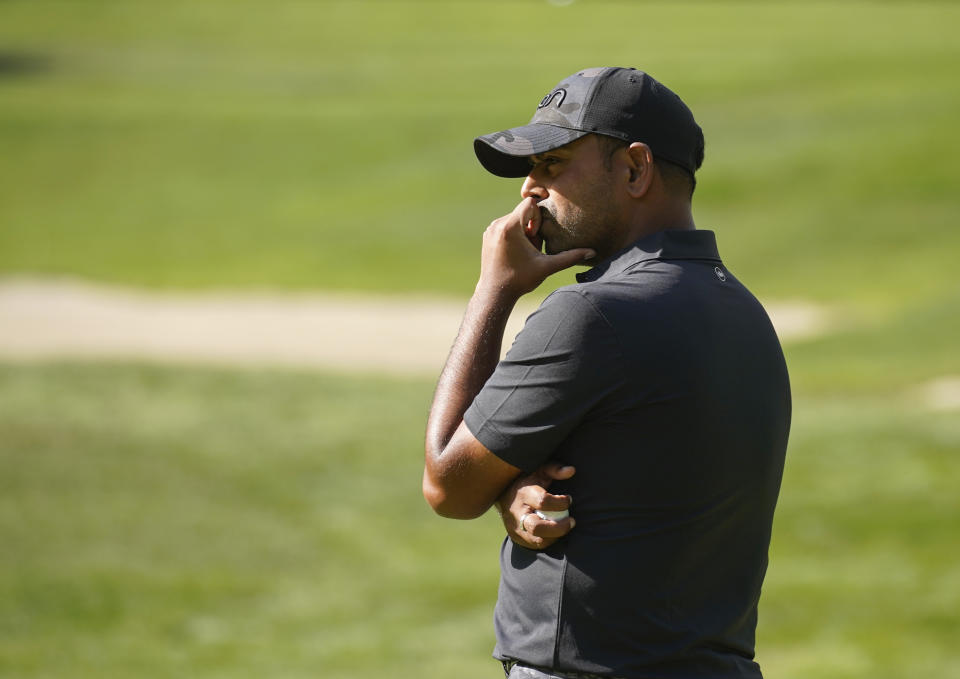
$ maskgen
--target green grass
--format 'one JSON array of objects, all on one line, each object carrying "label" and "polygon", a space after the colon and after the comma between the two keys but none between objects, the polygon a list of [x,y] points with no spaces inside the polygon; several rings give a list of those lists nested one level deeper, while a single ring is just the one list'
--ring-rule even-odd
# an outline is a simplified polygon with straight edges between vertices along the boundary
[{"label": "green grass", "polygon": [[960,376],[960,354],[957,350],[957,342],[960,337],[960,286],[945,287],[939,295],[927,301],[919,301],[895,313],[873,318],[854,314],[849,317],[837,317],[836,322],[840,327],[818,338],[788,344],[786,350],[788,361],[792,367],[793,385],[814,393],[862,395],[899,388],[907,388],[916,383],[948,375]]},{"label": "green grass", "polygon": [[[0,366],[0,610],[0,676],[19,677],[411,677],[493,677],[498,673],[490,655],[500,533],[495,516],[455,524],[433,516],[419,495],[422,430],[431,383],[268,372],[233,372],[123,366]],[[761,611],[758,656],[768,676],[786,679],[960,677],[954,645],[960,618],[960,580],[956,572],[960,429],[956,415],[926,412],[896,390],[856,399],[800,394]]]},{"label": "green grass", "polygon": [[420,665],[437,672],[465,658],[479,678],[488,656],[499,535],[492,520],[465,524],[454,533],[419,499],[421,432],[430,393],[426,384],[258,373],[242,374],[118,367],[66,366],[0,369],[0,536],[0,675],[13,677],[174,676],[416,676]]},{"label": "green grass", "polygon": [[776,523],[770,569],[761,606],[758,654],[772,677],[960,677],[955,641],[960,618],[960,581],[954,568],[960,551],[953,536],[960,506],[955,491],[960,475],[955,456],[960,446],[960,424],[955,413],[927,413],[911,404],[907,393],[855,400],[825,397],[799,400],[786,472]]},{"label": "green grass", "polygon": [[954,226],[960,213],[952,159],[960,150],[955,120],[960,98],[955,82],[960,46],[954,35],[960,8],[950,3],[579,2],[564,8],[533,0],[493,2],[35,2],[11,0],[0,5],[0,45],[4,54],[37,58],[42,68],[0,73],[0,271],[73,275],[114,282],[169,287],[246,286],[467,293],[473,284],[481,228],[516,204],[519,182],[486,177],[471,154],[472,136],[526,121],[541,94],[563,76],[584,65],[623,64],[647,68],[687,98],[707,133],[707,154],[695,203],[699,226],[718,230],[727,262],[766,297],[801,297],[885,307],[936,293],[951,273],[960,238]]}]

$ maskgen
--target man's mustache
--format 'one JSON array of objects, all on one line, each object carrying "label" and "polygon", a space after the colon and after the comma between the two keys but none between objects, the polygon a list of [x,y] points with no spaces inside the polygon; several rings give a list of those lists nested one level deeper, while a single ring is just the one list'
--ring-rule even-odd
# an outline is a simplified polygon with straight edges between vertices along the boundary
[{"label": "man's mustache", "polygon": [[541,216],[541,220],[549,220],[555,222],[557,221],[553,211],[554,207],[545,201],[538,204]]}]

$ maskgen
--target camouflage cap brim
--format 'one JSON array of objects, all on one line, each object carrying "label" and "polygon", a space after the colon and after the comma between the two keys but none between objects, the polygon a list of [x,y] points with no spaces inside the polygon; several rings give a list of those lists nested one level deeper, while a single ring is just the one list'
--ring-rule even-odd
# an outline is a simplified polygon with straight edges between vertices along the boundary
[{"label": "camouflage cap brim", "polygon": [[485,169],[496,176],[507,178],[516,178],[528,176],[531,166],[527,157],[559,148],[584,136],[590,132],[537,123],[477,137],[474,141],[474,148],[477,158]]}]

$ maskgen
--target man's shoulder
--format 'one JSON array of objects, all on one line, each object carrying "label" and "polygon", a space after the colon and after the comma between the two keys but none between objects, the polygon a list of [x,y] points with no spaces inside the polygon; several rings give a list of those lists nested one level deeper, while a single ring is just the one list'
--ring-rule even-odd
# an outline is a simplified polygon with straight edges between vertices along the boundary
[{"label": "man's shoulder", "polygon": [[545,322],[566,325],[588,323],[592,324],[604,321],[603,307],[605,298],[609,295],[602,288],[595,283],[575,283],[558,288],[549,294],[530,317]]},{"label": "man's shoulder", "polygon": [[534,355],[544,351],[571,350],[581,350],[586,347],[595,347],[608,344],[615,334],[613,326],[598,299],[579,283],[559,288],[550,293],[526,319],[523,328],[517,336],[511,352],[515,355]]},{"label": "man's shoulder", "polygon": [[597,319],[598,315],[595,306],[577,285],[569,285],[557,289],[548,294],[534,311],[527,317],[524,329],[528,330],[532,327],[538,327],[542,329],[567,326]]},{"label": "man's shoulder", "polygon": [[574,283],[556,289],[545,299],[541,307],[548,305],[574,313],[603,316],[605,309],[612,305],[625,303],[633,304],[641,301],[652,292],[639,277],[627,278],[623,276]]},{"label": "man's shoulder", "polygon": [[[624,276],[572,283],[556,289],[545,298],[543,304],[549,303],[569,306],[573,308],[582,307],[586,309],[603,303],[604,301],[617,298],[623,291]],[[638,283],[642,286],[642,281],[627,281],[632,288]],[[629,292],[635,295],[641,290],[635,289]]]}]

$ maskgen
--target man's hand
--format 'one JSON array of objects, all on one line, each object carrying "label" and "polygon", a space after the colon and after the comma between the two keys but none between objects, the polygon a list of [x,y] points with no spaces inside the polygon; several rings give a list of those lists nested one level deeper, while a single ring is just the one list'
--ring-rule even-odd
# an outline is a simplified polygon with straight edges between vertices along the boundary
[{"label": "man's hand", "polygon": [[575,471],[574,467],[557,463],[548,463],[530,475],[517,478],[495,502],[508,535],[513,542],[526,548],[539,550],[550,546],[574,527],[575,521],[571,516],[557,521],[542,518],[535,514],[535,510],[558,511],[570,508],[572,501],[571,496],[550,494],[546,490],[554,480],[565,480],[573,476]]},{"label": "man's hand", "polygon": [[585,248],[573,249],[553,255],[544,254],[540,250],[542,240],[539,234],[541,215],[536,199],[529,197],[521,201],[512,212],[492,222],[484,232],[480,279],[476,288],[493,292],[504,293],[515,299],[539,286],[548,276],[595,256],[595,251]]}]

